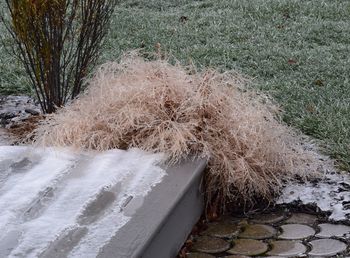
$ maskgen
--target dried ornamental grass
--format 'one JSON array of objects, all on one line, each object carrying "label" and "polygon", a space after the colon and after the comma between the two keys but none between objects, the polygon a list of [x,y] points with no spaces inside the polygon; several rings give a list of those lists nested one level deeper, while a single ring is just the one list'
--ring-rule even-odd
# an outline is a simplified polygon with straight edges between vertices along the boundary
[{"label": "dried ornamental grass", "polygon": [[206,191],[209,202],[218,197],[221,201],[234,200],[238,198],[248,199],[254,196],[268,198],[279,189],[283,181],[302,174],[310,168],[307,163],[307,155],[296,142],[289,129],[277,121],[269,107],[261,103],[261,99],[256,95],[242,92],[242,79],[232,73],[221,74],[212,70],[190,75],[181,66],[173,66],[165,61],[144,62],[141,58],[129,55],[119,63],[108,63],[102,66],[90,81],[87,92],[73,103],[52,116],[36,130],[37,142],[47,145],[70,146],[85,149],[101,150],[136,147],[147,151],[167,153],[171,164],[189,156],[208,158],[208,168],[206,176]]}]

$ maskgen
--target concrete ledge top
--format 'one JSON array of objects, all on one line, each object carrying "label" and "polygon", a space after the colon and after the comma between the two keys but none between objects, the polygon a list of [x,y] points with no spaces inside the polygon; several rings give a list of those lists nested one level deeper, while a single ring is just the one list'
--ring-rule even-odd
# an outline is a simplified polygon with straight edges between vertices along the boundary
[{"label": "concrete ledge top", "polygon": [[[203,160],[188,161],[173,167],[165,169],[160,166],[162,155],[146,153],[136,148],[128,151],[114,150],[101,153],[78,153],[63,149],[39,149],[28,147],[16,147],[0,146],[0,229],[2,233],[0,237],[0,257],[129,257],[154,257],[154,247],[167,231],[177,236],[161,244],[160,257],[164,258],[175,253],[201,212],[202,205],[199,190],[201,175],[207,163]],[[174,213],[189,219],[181,218],[183,225],[176,229],[177,222],[174,218]]]}]

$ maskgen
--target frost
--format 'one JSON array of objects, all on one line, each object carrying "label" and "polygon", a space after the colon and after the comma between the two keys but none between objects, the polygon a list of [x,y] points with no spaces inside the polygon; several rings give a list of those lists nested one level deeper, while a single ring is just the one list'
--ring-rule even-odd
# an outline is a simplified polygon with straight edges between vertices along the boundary
[{"label": "frost", "polygon": [[159,184],[166,172],[157,165],[162,161],[163,155],[145,153],[137,148],[128,151],[114,150],[101,153],[77,153],[64,149],[39,149],[24,147],[9,147],[1,146],[0,151],[0,227],[2,237],[0,241],[0,257],[54,257],[51,251],[60,252],[58,256],[79,257],[96,257],[100,248],[104,246],[117,231],[130,220],[130,216],[123,211],[123,206],[128,198],[138,197],[144,198],[154,185]]},{"label": "frost", "polygon": [[284,188],[282,194],[276,203],[282,204],[283,203],[291,203],[295,201],[300,201],[304,204],[316,204],[320,210],[332,212],[329,218],[335,221],[339,221],[348,219],[350,214],[350,209],[347,205],[350,201],[350,176],[345,174],[337,173],[333,172],[333,173],[328,172],[320,182],[316,183],[308,182],[300,184],[296,184],[294,183],[289,185]]}]

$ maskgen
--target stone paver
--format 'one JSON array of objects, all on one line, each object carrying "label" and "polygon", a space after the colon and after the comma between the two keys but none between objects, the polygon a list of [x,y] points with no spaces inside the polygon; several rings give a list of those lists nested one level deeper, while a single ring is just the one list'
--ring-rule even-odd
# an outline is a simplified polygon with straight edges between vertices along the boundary
[{"label": "stone paver", "polygon": [[231,254],[252,256],[261,255],[265,253],[268,249],[268,245],[262,241],[250,239],[237,239],[233,241],[233,248],[229,249],[227,252]]},{"label": "stone paver", "polygon": [[350,227],[345,225],[331,224],[325,223],[323,224],[319,224],[318,227],[320,228],[320,232],[315,236],[322,238],[329,238],[333,236],[340,237],[342,237],[350,234]]},{"label": "stone paver", "polygon": [[239,233],[239,238],[257,239],[257,240],[270,238],[276,235],[277,234],[277,230],[271,226],[262,224],[250,224],[245,227],[243,232],[240,235]]},{"label": "stone paver", "polygon": [[307,252],[307,247],[300,242],[296,241],[284,240],[280,240],[278,241],[274,241],[271,243],[272,249],[267,253],[268,255],[285,256],[291,257],[298,256],[303,254]]},{"label": "stone paver", "polygon": [[255,218],[252,218],[252,222],[256,223],[267,224],[272,224],[280,222],[285,219],[285,215],[282,213],[273,213],[271,214],[260,214],[253,217]]},{"label": "stone paver", "polygon": [[288,224],[281,226],[282,232],[282,234],[278,237],[281,239],[295,240],[300,239],[304,239],[314,235],[315,234],[315,230],[311,227],[306,225],[296,224]]},{"label": "stone paver", "polygon": [[310,242],[312,249],[309,253],[309,255],[323,257],[335,255],[345,251],[347,247],[346,244],[338,240],[330,239],[318,239],[320,240],[315,240]]},{"label": "stone paver", "polygon": [[316,223],[317,219],[318,218],[314,215],[309,214],[305,213],[293,213],[290,218],[285,221],[285,223],[292,224],[301,224],[312,225]]},{"label": "stone paver", "polygon": [[202,235],[206,235],[216,237],[227,238],[231,238],[238,235],[240,231],[240,227],[239,226],[232,223],[225,222],[221,222],[219,223],[213,223],[209,224],[207,229],[203,232],[202,231]]},{"label": "stone paver", "polygon": [[209,254],[203,253],[188,253],[187,255],[186,253],[186,258],[215,258],[215,256]]},{"label": "stone paver", "polygon": [[226,241],[222,239],[214,237],[203,236],[198,238],[196,242],[194,242],[193,247],[192,246],[193,251],[208,253],[218,253],[223,252],[229,249],[230,248],[230,244]]}]

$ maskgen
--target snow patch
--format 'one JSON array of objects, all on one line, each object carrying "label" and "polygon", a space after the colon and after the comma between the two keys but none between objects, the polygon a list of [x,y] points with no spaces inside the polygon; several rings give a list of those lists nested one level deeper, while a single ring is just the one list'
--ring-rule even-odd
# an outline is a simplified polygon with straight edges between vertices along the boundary
[{"label": "snow patch", "polygon": [[319,182],[292,183],[284,188],[282,193],[277,202],[278,204],[291,203],[296,201],[300,201],[304,204],[315,204],[323,211],[327,211],[331,212],[330,219],[337,221],[345,220],[350,218],[350,176],[346,174],[331,172],[327,172],[322,180]]},{"label": "snow patch", "polygon": [[160,183],[166,172],[157,165],[163,160],[163,155],[146,153],[136,148],[128,151],[114,150],[98,153],[78,153],[65,149],[38,149],[26,147],[12,147],[0,146],[0,230],[3,236],[0,240],[0,257],[54,257],[52,251],[59,251],[61,256],[70,257],[96,257],[100,248],[104,246],[117,231],[131,219],[130,215],[125,213],[123,209],[129,198],[144,198],[156,184]]}]

